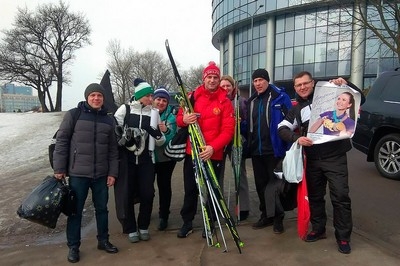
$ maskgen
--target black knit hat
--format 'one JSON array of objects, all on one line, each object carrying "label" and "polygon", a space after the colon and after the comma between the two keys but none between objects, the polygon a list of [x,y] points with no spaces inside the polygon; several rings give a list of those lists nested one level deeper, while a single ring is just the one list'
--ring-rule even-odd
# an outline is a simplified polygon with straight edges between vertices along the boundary
[{"label": "black knit hat", "polygon": [[254,71],[252,75],[252,80],[256,79],[257,78],[262,78],[268,81],[268,82],[270,81],[269,74],[267,71],[268,70],[262,69],[258,69]]},{"label": "black knit hat", "polygon": [[92,84],[88,85],[84,93],[84,94],[86,101],[88,100],[88,96],[93,92],[98,92],[102,94],[104,98],[105,94],[105,91],[103,87],[99,84],[95,83],[90,83]]},{"label": "black knit hat", "polygon": [[133,84],[135,88],[137,86],[141,83],[146,81],[140,78],[135,78],[137,79],[134,79]]}]

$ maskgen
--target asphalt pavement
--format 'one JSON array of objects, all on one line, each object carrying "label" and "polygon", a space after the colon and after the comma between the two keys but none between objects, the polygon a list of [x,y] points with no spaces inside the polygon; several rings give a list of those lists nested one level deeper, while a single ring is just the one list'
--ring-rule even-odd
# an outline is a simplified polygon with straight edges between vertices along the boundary
[{"label": "asphalt pavement", "polygon": [[[173,195],[169,225],[166,231],[157,231],[158,221],[158,207],[157,186],[150,229],[151,240],[134,243],[129,242],[126,235],[122,234],[120,223],[116,220],[113,189],[110,190],[109,214],[110,234],[110,241],[120,249],[118,254],[108,254],[103,251],[97,250],[96,229],[94,220],[82,230],[81,260],[77,265],[229,265],[322,265],[326,266],[337,265],[400,265],[400,255],[389,251],[374,241],[364,233],[359,232],[354,228],[351,241],[352,253],[347,255],[338,252],[333,230],[331,218],[327,222],[327,239],[320,240],[312,243],[306,243],[297,236],[297,229],[296,210],[286,213],[284,221],[285,232],[281,234],[274,234],[272,227],[256,230],[252,229],[252,223],[256,222],[259,216],[257,195],[255,189],[251,166],[248,162],[248,169],[250,192],[250,217],[236,226],[244,246],[240,255],[227,229],[223,227],[224,236],[228,249],[225,253],[224,247],[208,247],[206,241],[201,237],[202,229],[202,220],[200,211],[196,216],[194,222],[194,233],[183,239],[177,238],[177,231],[183,223],[179,214],[183,198],[183,190],[182,163],[178,163],[173,175]],[[71,265],[67,260],[68,249],[65,243],[65,232],[44,242],[32,240],[32,244],[14,245],[0,250],[0,260],[2,265]],[[233,209],[234,196],[229,197],[229,183],[231,188],[230,192],[233,194],[233,180],[229,181],[232,172],[227,167],[225,185],[225,191],[226,199]],[[221,234],[219,234],[220,243],[223,243]]]}]

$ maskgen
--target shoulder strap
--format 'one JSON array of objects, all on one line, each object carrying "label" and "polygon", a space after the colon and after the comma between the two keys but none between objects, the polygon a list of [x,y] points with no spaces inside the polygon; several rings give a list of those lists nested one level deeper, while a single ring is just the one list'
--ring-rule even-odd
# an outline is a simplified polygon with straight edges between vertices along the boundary
[{"label": "shoulder strap", "polygon": [[195,97],[194,96],[195,92],[194,90],[190,96],[190,100],[192,107],[194,107],[195,101]]},{"label": "shoulder strap", "polygon": [[[76,107],[74,108],[69,110],[68,113],[69,111],[71,115],[73,120],[73,129],[74,129],[81,112],[81,109]],[[53,139],[57,139],[56,138],[58,131],[58,130],[54,133],[53,138]]]},{"label": "shoulder strap", "polygon": [[129,116],[130,112],[130,106],[129,104],[125,104],[126,109],[126,113],[124,119],[124,125],[127,125],[128,123]]},{"label": "shoulder strap", "polygon": [[75,128],[75,126],[77,122],[77,121],[79,118],[81,111],[81,109],[79,108],[74,108],[70,110],[71,114],[73,118],[73,128]]},{"label": "shoulder strap", "polygon": [[[69,110],[69,111],[71,115],[73,120],[72,119],[73,123],[72,132],[73,132],[76,125],[77,121],[79,118],[81,113],[81,109],[77,107],[74,108]],[[56,136],[58,131],[59,130],[57,130],[54,136]]]}]

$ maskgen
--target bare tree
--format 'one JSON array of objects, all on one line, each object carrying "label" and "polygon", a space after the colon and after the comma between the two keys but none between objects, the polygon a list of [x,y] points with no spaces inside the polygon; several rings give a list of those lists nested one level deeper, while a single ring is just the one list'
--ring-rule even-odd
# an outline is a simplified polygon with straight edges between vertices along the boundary
[{"label": "bare tree", "polygon": [[[166,87],[170,92],[174,92],[178,91],[177,83],[173,74],[172,67],[168,59],[167,59],[159,52],[149,50],[142,53],[135,51],[132,47],[126,50],[122,48],[120,42],[116,40],[113,40],[108,43],[107,51],[109,58],[107,66],[111,73],[111,79],[113,87],[114,97],[117,105],[123,104],[129,100],[134,92],[133,81],[136,78],[140,78],[146,81],[155,88],[162,86]],[[193,90],[202,83],[202,71],[205,67],[201,65],[197,67],[192,67],[188,70],[180,71],[182,79],[188,90]],[[176,64],[179,68],[179,63]]]},{"label": "bare tree", "polygon": [[[384,0],[356,0],[354,6],[354,13],[352,17],[355,23],[362,27],[368,28],[367,39],[376,38],[380,40],[381,45],[385,46],[397,55],[398,61],[400,64],[400,2],[397,0],[382,1]],[[368,4],[366,13],[364,8],[366,3]]]},{"label": "bare tree", "polygon": [[202,84],[202,72],[205,67],[204,65],[202,65],[195,67],[191,67],[189,70],[183,71],[182,76],[182,80],[186,86],[188,90],[193,90],[197,88],[198,86]]},{"label": "bare tree", "polygon": [[154,51],[147,51],[143,53],[135,53],[134,60],[134,71],[133,73],[134,77],[138,77],[145,80],[154,87],[165,86],[167,89],[175,87],[175,80],[173,76],[172,68],[169,62],[161,53]]},{"label": "bare tree", "polygon": [[119,41],[115,40],[111,40],[108,45],[107,49],[107,53],[110,58],[109,62],[107,63],[107,67],[112,74],[111,79],[114,89],[114,95],[115,101],[118,106],[126,102],[130,98],[131,94],[130,90],[132,86],[132,84],[134,69],[133,60],[135,53],[133,49],[124,50],[121,46]]},{"label": "bare tree", "polygon": [[24,39],[14,38],[14,35],[6,35],[4,42],[0,46],[0,72],[2,75],[2,79],[10,82],[15,81],[32,87],[38,91],[38,97],[43,111],[46,112],[49,110],[46,104],[46,96],[50,106],[50,110],[53,110],[53,103],[50,96],[49,87],[51,84],[54,77],[52,69],[45,61],[37,58],[38,55],[43,54],[41,50],[37,46],[33,46],[23,40]]},{"label": "bare tree", "polygon": [[174,79],[172,69],[169,63],[160,53],[153,51],[147,51],[143,53],[136,52],[132,47],[126,50],[122,48],[119,41],[113,40],[108,44],[107,52],[110,59],[107,64],[107,68],[111,71],[112,76],[111,80],[114,88],[115,101],[119,105],[128,101],[134,92],[133,85],[133,80],[136,78],[140,78],[145,80],[155,88],[159,86],[164,86],[171,91],[176,88]]},{"label": "bare tree", "polygon": [[[328,21],[329,31],[324,33],[328,35],[328,39],[349,39],[352,34],[365,34],[357,44],[359,46],[364,45],[367,40],[380,40],[376,43],[383,49],[379,49],[380,53],[389,52],[396,54],[400,64],[400,0],[355,0],[351,1],[335,0],[326,0],[324,4],[331,6],[338,7],[338,10],[329,10],[329,12],[321,12],[317,15],[316,22],[321,21]],[[353,32],[355,28],[366,30],[365,32]],[[341,49],[350,49],[350,47],[341,47]],[[316,1],[320,6],[322,1]]]},{"label": "bare tree", "polygon": [[[1,46],[1,59],[9,63],[9,68],[1,68],[1,72],[14,80],[17,80],[38,90],[39,99],[44,110],[48,110],[45,103],[46,95],[49,102],[51,111],[61,111],[62,107],[62,95],[63,83],[68,83],[68,73],[65,69],[65,65],[71,62],[74,57],[74,52],[85,45],[90,43],[89,36],[91,32],[88,21],[82,14],[69,12],[69,6],[60,1],[58,5],[50,4],[39,5],[34,13],[25,8],[23,9],[18,9],[14,24],[14,28],[5,32],[4,45]],[[48,88],[55,79],[57,82],[56,106],[54,108]],[[15,64],[11,67],[12,59],[17,59]]]}]

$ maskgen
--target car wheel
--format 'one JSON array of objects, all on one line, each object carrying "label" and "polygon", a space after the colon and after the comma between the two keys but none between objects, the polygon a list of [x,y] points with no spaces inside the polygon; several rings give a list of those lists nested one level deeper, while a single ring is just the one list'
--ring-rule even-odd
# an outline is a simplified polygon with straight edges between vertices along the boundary
[{"label": "car wheel", "polygon": [[380,139],[375,147],[374,154],[374,159],[375,165],[379,173],[384,177],[392,179],[400,180],[400,134],[389,134]]}]

